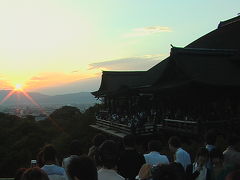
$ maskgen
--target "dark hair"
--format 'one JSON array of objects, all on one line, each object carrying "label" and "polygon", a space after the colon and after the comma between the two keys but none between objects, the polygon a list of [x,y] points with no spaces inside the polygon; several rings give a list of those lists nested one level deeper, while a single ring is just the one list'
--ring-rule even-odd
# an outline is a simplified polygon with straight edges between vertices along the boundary
[{"label": "dark hair", "polygon": [[67,168],[68,170],[68,174],[73,180],[75,176],[76,177],[79,179],[90,180],[97,180],[97,170],[95,165],[92,159],[87,156],[83,155],[79,157],[75,157],[71,159],[69,164]]},{"label": "dark hair", "polygon": [[235,170],[237,171],[234,171],[227,176],[226,179],[227,180],[239,180],[240,178],[240,170]]},{"label": "dark hair", "polygon": [[148,150],[151,151],[155,151],[159,152],[161,149],[161,142],[157,140],[151,140],[148,144]]},{"label": "dark hair", "polygon": [[56,151],[53,145],[49,144],[45,146],[44,145],[43,151],[43,155],[44,161],[55,161],[56,155]]},{"label": "dark hair", "polygon": [[48,175],[41,169],[37,167],[33,167],[35,168],[30,168],[25,171],[22,176],[22,179],[20,180],[49,180]]},{"label": "dark hair", "polygon": [[214,145],[216,142],[217,134],[216,136],[216,131],[214,130],[209,130],[205,135],[205,139],[206,143],[210,145]]},{"label": "dark hair", "polygon": [[234,135],[229,135],[227,138],[228,144],[229,146],[233,146],[237,144],[238,142],[239,144],[240,138],[238,136]]},{"label": "dark hair", "polygon": [[134,135],[130,134],[123,137],[123,142],[125,146],[130,147],[134,147],[135,145],[136,139]]},{"label": "dark hair", "polygon": [[118,151],[117,150],[117,146],[115,142],[111,140],[107,140],[102,143],[102,144],[99,148],[99,156],[103,165],[104,166],[109,169],[111,169],[115,167],[117,160]]},{"label": "dark hair", "polygon": [[173,136],[169,138],[168,143],[169,144],[176,148],[182,147],[181,146],[181,142],[179,138],[175,136]]},{"label": "dark hair", "polygon": [[73,140],[70,145],[70,154],[73,155],[81,155],[82,154],[81,149],[81,144],[79,140]]},{"label": "dark hair", "polygon": [[215,158],[218,158],[222,160],[224,159],[223,153],[219,150],[220,149],[215,148],[211,151],[210,152],[210,156],[211,160]]},{"label": "dark hair", "polygon": [[43,151],[44,150],[40,150],[38,153],[36,158],[37,162],[37,166],[41,168],[42,167],[44,166]]},{"label": "dark hair", "polygon": [[176,174],[177,176],[176,180],[186,180],[186,173],[184,168],[181,163],[175,162],[173,162],[168,165],[172,168],[172,172]]},{"label": "dark hair", "polygon": [[197,152],[196,154],[196,158],[198,158],[200,156],[209,157],[209,151],[204,147],[200,147]]},{"label": "dark hair", "polygon": [[95,135],[92,141],[93,145],[97,147],[98,147],[106,140],[105,136],[101,134],[97,134],[96,137]]},{"label": "dark hair", "polygon": [[21,180],[23,174],[26,170],[26,168],[21,168],[17,169],[14,179],[15,180]]},{"label": "dark hair", "polygon": [[169,165],[163,164],[161,165],[160,165],[156,167],[155,166],[152,170],[152,179],[155,180],[176,180],[177,178],[177,176],[173,167]]}]

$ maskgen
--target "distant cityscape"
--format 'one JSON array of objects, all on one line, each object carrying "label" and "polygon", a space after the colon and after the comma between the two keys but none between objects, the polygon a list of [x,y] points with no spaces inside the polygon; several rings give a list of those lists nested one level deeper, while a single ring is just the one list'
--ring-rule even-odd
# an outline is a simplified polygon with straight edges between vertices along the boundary
[{"label": "distant cityscape", "polygon": [[[15,115],[20,117],[24,117],[30,115],[34,117],[36,121],[42,120],[44,119],[54,111],[57,109],[61,108],[63,106],[72,106],[77,108],[82,112],[83,112],[90,107],[97,103],[99,103],[99,101],[94,98],[89,92],[79,92],[81,93],[68,94],[52,96],[49,96],[38,93],[29,93],[30,97],[32,98],[33,102],[32,102],[25,97],[21,94],[18,94],[16,99],[16,95],[14,95],[0,105],[0,112],[6,113],[11,115]],[[9,91],[0,91],[0,96],[2,100],[3,98],[7,96],[8,92]]]},{"label": "distant cityscape", "polygon": [[57,109],[61,108],[63,106],[71,106],[76,107],[82,112],[83,112],[90,107],[94,105],[95,104],[53,104],[51,105],[46,105],[39,107],[37,107],[33,105],[16,105],[4,106],[0,106],[0,112],[7,113],[5,114],[15,115],[20,117],[24,117],[29,115],[34,116],[36,121],[43,120],[54,111]]}]

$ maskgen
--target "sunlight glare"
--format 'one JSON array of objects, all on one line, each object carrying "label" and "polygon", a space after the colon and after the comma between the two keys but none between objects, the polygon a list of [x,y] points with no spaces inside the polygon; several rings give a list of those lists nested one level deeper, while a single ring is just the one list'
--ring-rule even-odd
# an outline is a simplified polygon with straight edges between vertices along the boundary
[{"label": "sunlight glare", "polygon": [[16,84],[15,87],[15,89],[13,90],[20,91],[22,90],[22,85],[21,84]]}]

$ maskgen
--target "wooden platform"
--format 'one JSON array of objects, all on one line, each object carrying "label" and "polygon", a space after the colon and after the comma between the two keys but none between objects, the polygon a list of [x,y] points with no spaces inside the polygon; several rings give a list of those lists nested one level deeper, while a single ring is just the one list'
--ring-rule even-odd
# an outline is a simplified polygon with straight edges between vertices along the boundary
[{"label": "wooden platform", "polygon": [[93,128],[101,131],[121,138],[128,134],[142,135],[150,135],[155,133],[161,130],[162,128],[162,124],[158,124],[148,123],[144,124],[142,127],[138,127],[132,128],[125,124],[122,124],[98,118],[96,118],[96,124],[90,125]]},{"label": "wooden platform", "polygon": [[99,130],[108,134],[111,134],[118,137],[122,138],[126,135],[131,133],[126,133],[118,131],[115,130],[108,127],[104,127],[96,124],[97,125],[89,125],[93,128]]},{"label": "wooden platform", "polygon": [[[156,124],[152,123],[146,123],[140,127],[137,127],[133,128],[128,126],[128,125],[115,122],[99,118],[96,118],[96,123],[90,126],[96,129],[109,134],[122,138],[126,135],[129,134],[133,134],[142,136],[147,135],[157,134],[161,132],[177,132],[182,134],[193,135],[198,135],[199,133],[203,133],[207,131],[208,129],[215,128],[222,129],[220,128],[229,129],[235,122],[236,124],[236,120],[235,120],[230,123],[229,121],[208,121],[200,122],[184,120],[170,119],[163,119],[160,123]],[[239,124],[239,119],[237,122],[238,126]]]}]

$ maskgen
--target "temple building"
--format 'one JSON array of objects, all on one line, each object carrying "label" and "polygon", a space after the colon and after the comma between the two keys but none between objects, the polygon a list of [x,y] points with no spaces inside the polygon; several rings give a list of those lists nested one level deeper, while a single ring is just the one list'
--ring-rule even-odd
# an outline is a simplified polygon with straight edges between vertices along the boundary
[{"label": "temple building", "polygon": [[103,71],[101,83],[99,90],[91,93],[96,97],[103,99],[103,108],[96,117],[96,123],[92,127],[111,134],[121,137],[127,134],[132,133],[141,135],[155,133],[162,131],[175,131],[181,133],[197,134],[205,131],[210,128],[223,128],[226,130],[232,131],[238,128],[240,116],[240,30],[240,16],[219,23],[218,28],[194,41],[185,47],[171,47],[171,55],[147,71]]}]

